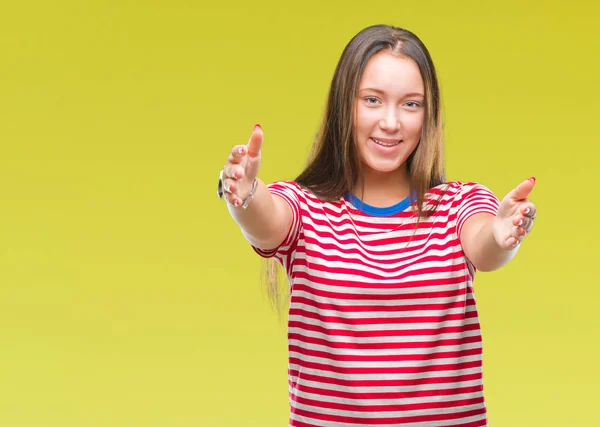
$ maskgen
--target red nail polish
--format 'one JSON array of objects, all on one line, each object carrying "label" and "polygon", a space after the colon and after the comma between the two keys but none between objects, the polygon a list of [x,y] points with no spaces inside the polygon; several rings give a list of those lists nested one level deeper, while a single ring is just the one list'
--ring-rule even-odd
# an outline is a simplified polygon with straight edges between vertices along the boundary
[{"label": "red nail polish", "polygon": [[255,124],[254,129],[258,128],[261,129],[262,129],[260,124]]},{"label": "red nail polish", "polygon": [[536,182],[536,178],[534,177],[530,177],[529,180],[533,180],[534,184]]}]

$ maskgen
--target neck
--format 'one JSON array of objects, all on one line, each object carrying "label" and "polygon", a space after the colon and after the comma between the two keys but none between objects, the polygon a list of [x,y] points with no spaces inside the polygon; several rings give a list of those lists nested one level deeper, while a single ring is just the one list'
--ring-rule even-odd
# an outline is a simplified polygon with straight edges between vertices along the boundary
[{"label": "neck", "polygon": [[380,172],[365,168],[359,181],[352,191],[354,195],[365,203],[372,206],[379,207],[387,207],[398,203],[410,195],[410,179],[407,170],[403,164],[400,168],[392,172]]}]

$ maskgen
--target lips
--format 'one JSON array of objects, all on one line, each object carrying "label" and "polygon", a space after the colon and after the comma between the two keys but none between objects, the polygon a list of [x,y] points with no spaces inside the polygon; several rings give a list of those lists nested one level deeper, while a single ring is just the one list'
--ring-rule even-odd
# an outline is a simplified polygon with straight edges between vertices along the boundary
[{"label": "lips", "polygon": [[375,138],[371,137],[370,139],[376,144],[381,146],[388,147],[392,147],[397,145],[400,144],[401,140],[396,139],[380,138]]}]

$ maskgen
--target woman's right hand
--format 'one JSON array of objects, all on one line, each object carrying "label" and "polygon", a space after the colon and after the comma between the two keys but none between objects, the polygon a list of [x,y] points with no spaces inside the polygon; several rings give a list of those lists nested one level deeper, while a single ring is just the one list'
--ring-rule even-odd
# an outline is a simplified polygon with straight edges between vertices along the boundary
[{"label": "woman's right hand", "polygon": [[247,145],[238,145],[234,146],[223,169],[223,184],[224,196],[231,205],[236,206],[241,206],[245,198],[250,194],[254,180],[257,176],[260,167],[261,159],[261,148],[264,136],[261,128],[258,123],[253,130]]}]

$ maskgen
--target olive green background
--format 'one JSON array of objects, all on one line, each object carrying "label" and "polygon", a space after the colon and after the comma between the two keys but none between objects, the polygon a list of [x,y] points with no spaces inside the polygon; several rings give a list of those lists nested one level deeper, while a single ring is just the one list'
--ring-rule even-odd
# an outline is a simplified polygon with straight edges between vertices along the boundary
[{"label": "olive green background", "polygon": [[443,91],[446,128],[446,162],[448,179],[483,182],[501,198],[530,175],[538,179],[532,198],[540,210],[536,225],[514,261],[497,272],[478,274],[476,288],[484,337],[485,391],[492,427],[600,426],[597,408],[600,388],[598,240],[600,236],[597,214],[600,31],[598,3],[587,1],[461,1],[298,2],[82,1],[4,1],[0,13],[0,427],[96,427],[287,426],[287,356],[285,326],[270,308],[258,281],[260,264],[215,194],[217,177],[232,145],[246,142],[254,123],[261,123],[265,133],[262,180],[293,179],[304,164],[319,123],[332,73],[343,47],[357,31],[376,22],[402,26],[416,32],[428,46],[436,64]]}]

